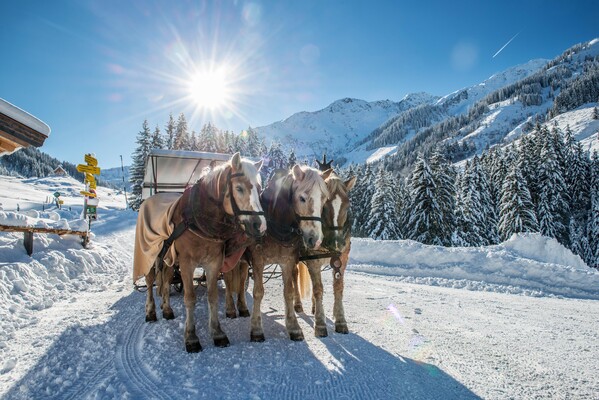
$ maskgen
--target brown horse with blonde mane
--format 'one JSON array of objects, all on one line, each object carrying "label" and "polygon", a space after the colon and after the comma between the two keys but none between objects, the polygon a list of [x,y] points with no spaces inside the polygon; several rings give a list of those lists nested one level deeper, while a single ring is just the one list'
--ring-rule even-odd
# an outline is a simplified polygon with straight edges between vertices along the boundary
[{"label": "brown horse with blonde mane", "polygon": [[295,165],[291,171],[278,173],[270,181],[261,196],[261,200],[268,223],[267,234],[260,240],[248,247],[247,259],[235,270],[235,274],[224,274],[227,285],[227,316],[235,316],[235,307],[230,292],[238,293],[238,306],[240,315],[247,315],[247,307],[245,303],[245,276],[247,276],[247,263],[251,264],[254,283],[253,294],[253,306],[250,337],[252,341],[265,341],[260,310],[264,293],[263,278],[265,265],[276,264],[281,266],[284,289],[285,311],[285,323],[288,334],[292,340],[303,340],[303,335],[293,308],[293,269],[299,259],[300,248],[319,249],[323,239],[321,214],[324,203],[328,197],[328,190],[324,181],[332,171],[321,173],[313,168]]},{"label": "brown horse with blonde mane", "polygon": [[[242,158],[236,153],[229,162],[218,167],[203,176],[170,206],[169,211],[170,219],[165,222],[174,224],[175,237],[172,248],[175,254],[164,266],[160,256],[153,265],[160,269],[158,291],[162,296],[162,305],[163,315],[167,320],[174,317],[169,301],[169,285],[172,278],[174,259],[178,261],[184,290],[184,301],[186,309],[186,319],[184,335],[185,346],[188,352],[197,352],[201,350],[200,341],[196,334],[194,311],[196,299],[193,282],[194,270],[201,266],[206,274],[206,279],[209,309],[209,329],[216,346],[224,347],[229,345],[229,341],[222,329],[218,317],[218,299],[217,280],[220,273],[227,264],[235,265],[250,239],[262,236],[266,230],[266,222],[259,198],[260,184],[259,170],[261,162],[255,164]],[[136,237],[136,257],[138,247],[143,245],[144,235],[152,235],[142,227],[151,225],[145,219],[165,217],[151,214],[152,205],[168,197],[173,198],[173,193],[160,193],[149,198],[143,203],[140,212]],[[155,307],[151,288],[155,277],[155,268],[151,268],[146,274],[146,282],[149,289],[146,305],[146,321],[156,320]],[[233,261],[225,260],[226,252],[238,257]]]},{"label": "brown horse with blonde mane", "polygon": [[[303,261],[298,263],[294,268],[294,282],[297,282],[294,293],[294,307],[297,312],[303,312],[301,297],[307,297],[310,291],[309,284],[312,280],[312,312],[315,318],[315,336],[325,338],[328,334],[325,319],[323,304],[323,286],[321,276],[321,267],[324,263],[332,266],[333,278],[335,331],[339,333],[349,333],[345,317],[343,305],[344,275],[349,257],[351,245],[351,221],[348,214],[350,209],[349,192],[353,187],[356,181],[356,176],[344,181],[333,171],[325,181],[329,192],[329,198],[323,208],[323,226],[324,238],[321,251],[306,250],[302,255]],[[325,157],[323,163],[317,161],[321,169],[330,168],[331,160],[328,164]]]}]

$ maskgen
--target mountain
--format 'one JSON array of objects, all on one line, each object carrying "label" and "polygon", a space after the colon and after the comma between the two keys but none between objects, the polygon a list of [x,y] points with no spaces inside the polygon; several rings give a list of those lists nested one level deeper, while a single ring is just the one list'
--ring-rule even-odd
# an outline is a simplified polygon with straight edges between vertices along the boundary
[{"label": "mountain", "polygon": [[424,93],[410,94],[397,103],[388,100],[371,102],[348,98],[337,101],[320,111],[296,113],[285,120],[255,129],[264,137],[281,141],[283,147],[294,148],[297,155],[318,158],[325,152],[340,164],[374,162],[389,156],[388,167],[402,173],[409,169],[418,153],[427,153],[439,145],[445,148],[447,155],[455,161],[470,157],[491,146],[505,144],[532,130],[536,122],[547,122],[565,113],[571,113],[580,107],[585,110],[577,113],[571,124],[563,117],[554,123],[559,125],[575,125],[580,130],[573,131],[575,137],[585,140],[585,149],[595,148],[597,141],[594,125],[589,118],[599,97],[599,38],[572,47],[553,60],[535,59],[493,75],[481,83],[438,97]]},{"label": "mountain", "polygon": [[[109,183],[111,188],[112,187],[123,190],[123,172],[121,167],[113,167],[115,168],[103,169],[101,171],[101,177],[103,181]],[[131,184],[129,181],[129,170],[130,166],[124,166],[124,185],[129,194],[131,190]]]},{"label": "mountain", "polygon": [[298,157],[321,157],[323,153],[334,154],[343,154],[356,143],[363,139],[374,129],[390,118],[409,109],[425,104],[431,104],[438,101],[439,97],[424,93],[414,93],[406,96],[398,102],[388,100],[369,102],[358,99],[347,98],[336,101],[320,111],[297,113],[284,120],[276,122],[271,125],[255,128],[258,133],[270,140],[278,140],[286,149],[294,148]]}]

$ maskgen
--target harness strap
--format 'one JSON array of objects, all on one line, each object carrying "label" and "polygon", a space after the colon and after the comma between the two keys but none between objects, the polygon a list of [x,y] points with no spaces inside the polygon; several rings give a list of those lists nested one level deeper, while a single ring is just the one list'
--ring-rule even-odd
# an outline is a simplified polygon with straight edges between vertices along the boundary
[{"label": "harness strap", "polygon": [[166,254],[170,248],[173,242],[178,238],[189,228],[190,224],[188,220],[184,220],[177,225],[174,230],[171,234],[164,242],[161,250],[158,256],[158,270],[162,271],[164,264],[164,258]]}]

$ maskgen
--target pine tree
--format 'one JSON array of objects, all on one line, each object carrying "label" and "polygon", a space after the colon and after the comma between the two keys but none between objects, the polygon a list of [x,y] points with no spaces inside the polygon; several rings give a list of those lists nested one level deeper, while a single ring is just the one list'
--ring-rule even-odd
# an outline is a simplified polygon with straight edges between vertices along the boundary
[{"label": "pine tree", "polygon": [[353,217],[354,217],[352,227],[352,235],[358,237],[363,237],[367,236],[364,228],[368,219],[369,212],[371,208],[371,202],[374,192],[374,182],[372,170],[370,164],[366,164],[365,168],[361,168],[357,174],[357,181],[353,190],[350,191],[350,205]]},{"label": "pine tree", "polygon": [[174,149],[175,133],[175,122],[173,118],[172,113],[170,113],[169,116],[169,120],[166,126],[165,131],[165,144],[166,148],[170,150]]},{"label": "pine tree", "polygon": [[591,256],[587,264],[591,267],[599,269],[599,155],[595,149],[591,160],[590,177],[590,187],[591,209],[589,217],[588,228],[587,233]]},{"label": "pine tree", "polygon": [[183,113],[179,115],[175,129],[175,133],[173,145],[173,150],[189,150],[189,134],[187,124],[187,122]]},{"label": "pine tree", "polygon": [[439,238],[442,244],[450,247],[452,234],[455,229],[454,211],[455,209],[455,196],[456,190],[455,185],[456,173],[453,167],[445,158],[440,151],[436,150],[431,157],[430,164],[431,171],[435,184],[435,197],[439,205],[443,222],[439,231]]},{"label": "pine tree", "polygon": [[563,145],[563,142],[556,140],[551,136],[544,136],[540,155],[541,163],[538,170],[539,192],[539,197],[537,205],[537,215],[540,231],[543,235],[555,238],[563,244],[568,245],[569,241],[568,229],[569,213],[567,187],[563,175],[563,170],[559,160],[564,150],[556,150]]},{"label": "pine tree", "polygon": [[528,232],[538,232],[538,224],[529,191],[526,185],[518,164],[514,164],[508,175],[502,188],[502,194],[500,208],[500,212],[499,231],[503,240],[509,239],[513,233]]},{"label": "pine tree", "polygon": [[198,140],[198,147],[200,151],[213,152],[217,152],[218,150],[217,138],[218,134],[218,129],[209,122],[203,126],[200,132]]},{"label": "pine tree", "polygon": [[152,137],[147,120],[145,120],[142,126],[142,130],[138,133],[136,141],[137,147],[132,156],[132,164],[129,171],[130,175],[130,182],[132,185],[132,189],[131,198],[129,202],[130,207],[134,210],[138,210],[142,201],[142,189],[144,177],[146,160],[150,150]]},{"label": "pine tree", "polygon": [[160,129],[157,125],[151,137],[150,148],[153,149],[163,149],[164,147],[164,141],[160,131]]},{"label": "pine tree", "polygon": [[407,237],[425,244],[443,245],[442,239],[443,235],[443,216],[442,209],[438,203],[435,196],[436,192],[435,180],[429,165],[425,158],[421,156],[417,161],[413,172],[410,179],[410,196],[412,200],[411,211],[407,226]]},{"label": "pine tree", "polygon": [[399,230],[394,198],[394,186],[392,182],[392,176],[381,167],[376,172],[375,191],[371,201],[371,206],[365,230],[369,237],[380,240],[392,240],[399,239]]},{"label": "pine tree", "polygon": [[266,153],[264,150],[264,145],[263,140],[260,139],[256,131],[249,126],[246,132],[247,152],[248,152],[247,156],[252,157],[261,157]]}]

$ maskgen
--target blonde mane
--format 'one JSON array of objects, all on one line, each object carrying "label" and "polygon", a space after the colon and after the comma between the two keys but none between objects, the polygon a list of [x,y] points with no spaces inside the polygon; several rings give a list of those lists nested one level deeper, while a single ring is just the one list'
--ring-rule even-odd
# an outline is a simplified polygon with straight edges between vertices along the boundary
[{"label": "blonde mane", "polygon": [[314,168],[305,165],[300,167],[305,175],[304,180],[300,181],[296,190],[302,191],[311,192],[316,184],[318,187],[328,200],[329,196],[329,191],[326,184],[322,178],[320,171]]}]

